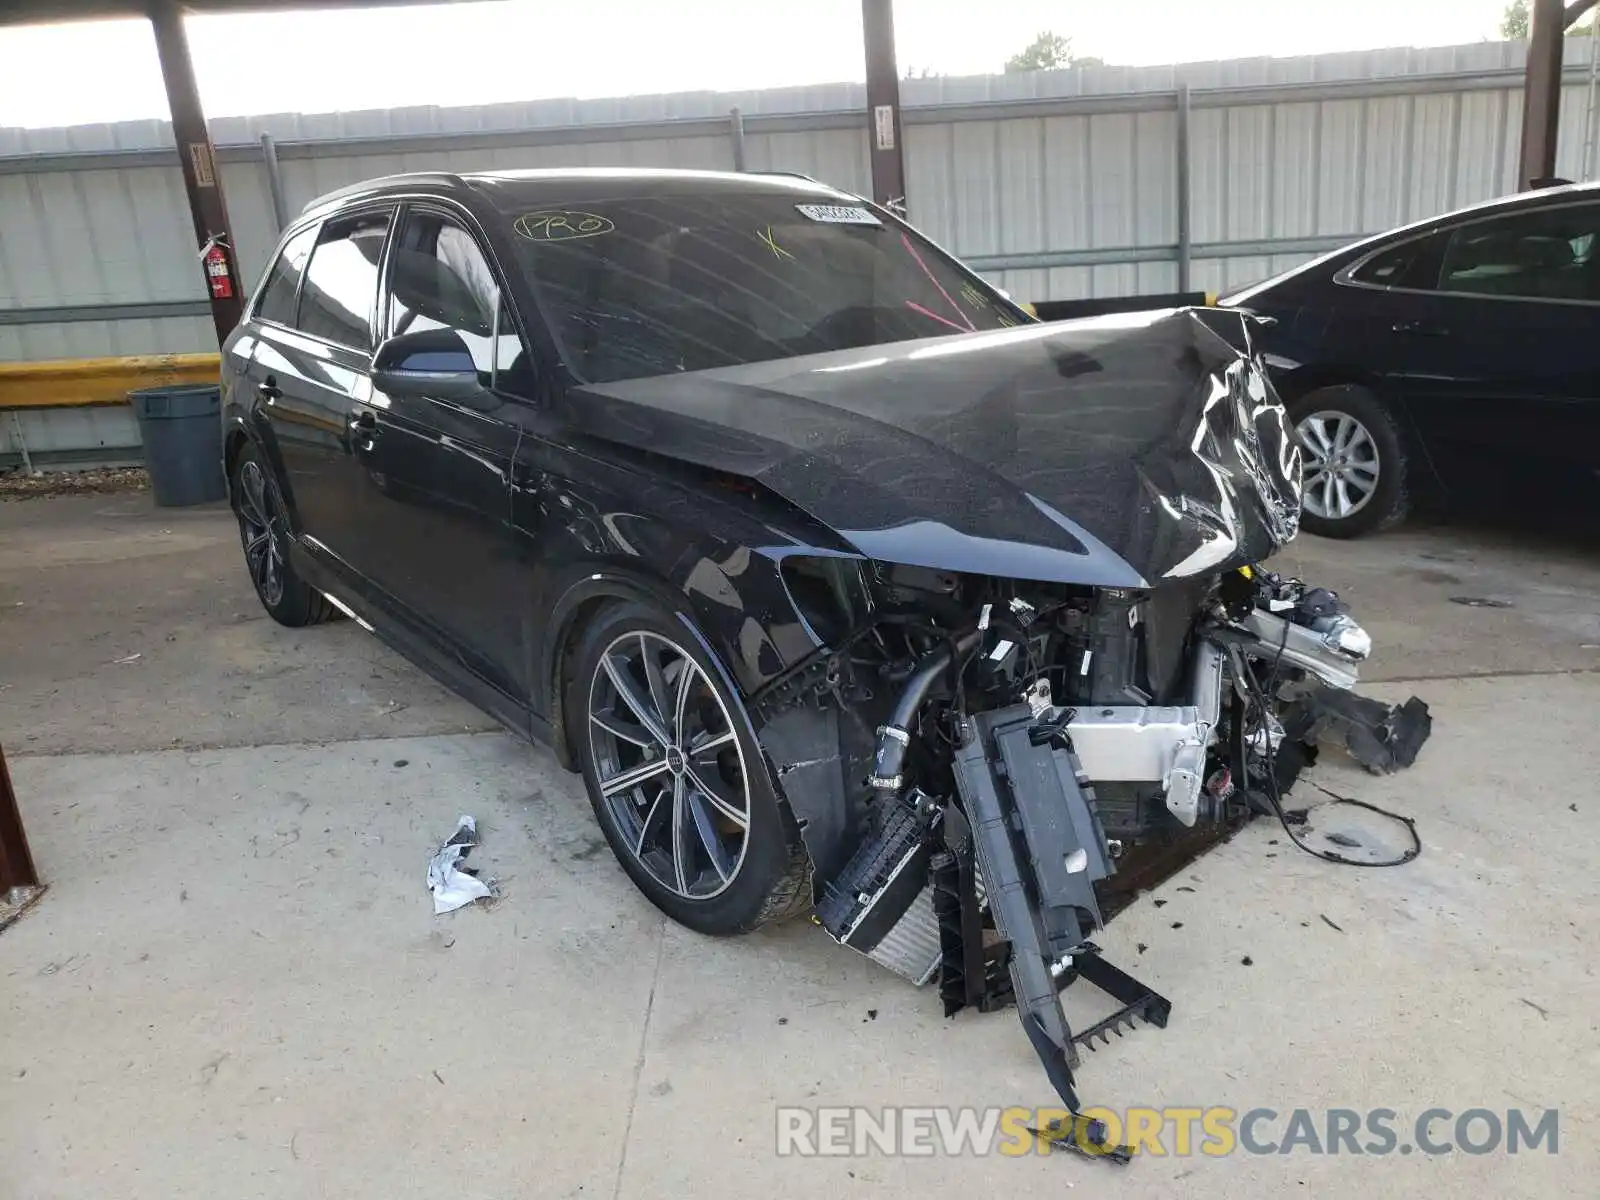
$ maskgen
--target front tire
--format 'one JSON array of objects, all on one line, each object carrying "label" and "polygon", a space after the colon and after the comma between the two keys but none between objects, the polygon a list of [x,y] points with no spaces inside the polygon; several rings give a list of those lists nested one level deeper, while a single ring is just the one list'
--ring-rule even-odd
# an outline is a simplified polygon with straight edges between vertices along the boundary
[{"label": "front tire", "polygon": [[1302,527],[1315,534],[1333,538],[1352,538],[1398,523],[1408,511],[1405,444],[1395,417],[1371,390],[1354,384],[1319,388],[1291,402],[1287,409],[1303,448],[1304,464]]},{"label": "front tire", "polygon": [[299,577],[288,556],[289,534],[281,494],[267,464],[253,444],[246,444],[237,457],[230,483],[231,502],[238,520],[247,569],[264,610],[277,622],[287,627],[303,627],[329,620],[336,612],[328,600]]},{"label": "front tire", "polygon": [[738,698],[682,616],[652,605],[630,602],[606,610],[584,631],[572,684],[575,742],[586,787],[599,824],[624,871],[651,902],[677,922],[704,934],[734,936],[810,909],[810,866],[798,833],[773,788],[760,749],[750,733]]}]

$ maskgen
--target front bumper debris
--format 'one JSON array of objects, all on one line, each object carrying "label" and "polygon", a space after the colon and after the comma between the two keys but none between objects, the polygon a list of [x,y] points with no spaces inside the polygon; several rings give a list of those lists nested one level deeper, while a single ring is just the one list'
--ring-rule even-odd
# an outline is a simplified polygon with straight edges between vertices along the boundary
[{"label": "front bumper debris", "polygon": [[[895,685],[872,714],[872,754],[850,772],[866,791],[849,859],[824,875],[816,916],[835,938],[920,985],[936,981],[946,1014],[1012,1006],[1071,1119],[1037,1132],[1046,1141],[1119,1162],[1123,1151],[1105,1141],[1105,1128],[1082,1118],[1076,1076],[1081,1054],[1142,1023],[1164,1029],[1173,1009],[1168,999],[1109,962],[1090,938],[1160,863],[1174,871],[1195,846],[1220,842],[1256,812],[1280,816],[1291,841],[1328,862],[1398,865],[1345,857],[1306,846],[1289,828],[1281,797],[1323,743],[1340,746],[1373,772],[1411,765],[1432,727],[1426,704],[1416,698],[1394,707],[1351,692],[1372,642],[1333,592],[1242,567],[1190,592],[1147,596],[1113,588],[1084,606],[1045,595],[986,601],[965,628],[955,619],[884,673]],[[1060,1002],[1062,989],[1082,979],[1116,1001],[1112,1014],[1077,1032]],[[814,706],[870,733],[868,721],[848,708],[849,662],[842,653],[827,665],[834,686]]]},{"label": "front bumper debris", "polygon": [[[1078,1046],[1090,1047],[1142,1019],[1162,1028],[1172,1008],[1166,999],[1104,960],[1087,935],[1103,923],[1094,886],[1113,872],[1093,804],[1093,793],[1061,725],[1039,720],[1025,705],[975,716],[964,727],[965,742],[956,754],[956,777],[967,820],[947,814],[945,884],[936,883],[936,909],[940,909],[944,971],[940,982],[947,1016],[967,1005],[986,1011],[1012,1002],[1053,1086],[1072,1113],[1080,1111],[1073,1072],[1079,1061]],[[1115,1013],[1076,1036],[1071,1032],[1058,993],[1078,978],[1095,985],[1122,1003]],[[1000,942],[994,955],[984,951],[974,872],[962,867],[975,856]]]},{"label": "front bumper debris", "polygon": [[1283,720],[1284,737],[1311,746],[1319,743],[1343,749],[1367,770],[1376,774],[1390,773],[1413,764],[1422,745],[1431,734],[1432,720],[1428,705],[1415,695],[1401,705],[1390,705],[1346,691],[1321,686],[1306,693],[1288,707]]}]

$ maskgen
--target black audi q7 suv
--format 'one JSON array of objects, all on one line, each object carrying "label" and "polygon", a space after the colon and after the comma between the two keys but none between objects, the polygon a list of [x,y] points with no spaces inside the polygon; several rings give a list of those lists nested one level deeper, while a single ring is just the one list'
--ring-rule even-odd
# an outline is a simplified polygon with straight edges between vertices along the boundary
[{"label": "black audi q7 suv", "polygon": [[1164,1024],[1167,1001],[1094,958],[1100,894],[1123,852],[1160,849],[1187,826],[1231,823],[1306,762],[1318,695],[1351,689],[1371,641],[1336,596],[1261,566],[1299,527],[1301,452],[1260,360],[1246,348],[1255,319],[1227,309],[1180,309],[1043,325],[885,208],[797,176],[594,170],[411,175],[373,181],[317,201],[288,227],[223,357],[225,463],[250,579],[269,614],[294,627],[343,611],[522,736],[545,742],[577,772],[620,866],[653,904],[695,931],[729,935],[807,911],[838,941],[918,984],[938,979],[946,1010],[1014,1003],[1055,1087],[1072,1110],[1076,1044],[1057,994],[1074,977],[1112,987],[1124,1007],[1082,1037],[1139,1014]]},{"label": "black audi q7 suv", "polygon": [[1535,489],[1592,506],[1600,494],[1600,183],[1555,187],[1477,205],[1360,242],[1220,300],[1276,320],[1256,338],[1304,444],[1305,528],[1331,537],[1356,536],[1400,519],[1415,493],[1509,508],[1527,507]]}]

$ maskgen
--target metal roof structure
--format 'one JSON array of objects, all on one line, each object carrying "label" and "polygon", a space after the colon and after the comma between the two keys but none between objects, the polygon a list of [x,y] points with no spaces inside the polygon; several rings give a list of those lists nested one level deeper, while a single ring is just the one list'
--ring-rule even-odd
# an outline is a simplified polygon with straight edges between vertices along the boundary
[{"label": "metal roof structure", "polygon": [[149,0],[0,0],[0,25],[14,25],[148,17],[154,33],[196,239],[218,344],[225,340],[242,315],[244,284],[232,238],[221,175],[200,101],[183,21],[187,14],[214,14],[386,6],[427,0]]},{"label": "metal roof structure", "polygon": [[[83,20],[126,19],[150,16],[151,0],[0,0],[0,25],[49,24]],[[185,12],[197,14],[231,14],[281,11],[394,6],[425,3],[449,3],[455,0],[180,0],[177,6]]]},{"label": "metal roof structure", "polygon": [[[1534,41],[1522,81],[1504,46],[1482,48],[1500,61],[1466,72],[1452,60],[1435,79],[1385,78],[1389,70],[1363,70],[1363,81],[1272,74],[1281,60],[1214,65],[1238,77],[1203,79],[1188,68],[1118,68],[973,79],[899,81],[892,76],[894,112],[865,111],[883,96],[884,46],[868,47],[868,84],[783,92],[844,94],[826,113],[789,95],[731,112],[734,168],[799,168],[886,200],[905,196],[905,154],[915,159],[910,201],[918,220],[983,269],[1017,275],[1002,285],[1038,287],[1039,272],[1081,267],[1098,276],[1135,274],[1134,291],[1176,262],[1178,287],[1232,284],[1259,259],[1268,274],[1286,257],[1326,250],[1328,241],[1506,190],[1553,171],[1561,106],[1588,129],[1596,101],[1581,112],[1575,88],[1563,98],[1560,40],[1549,33],[1597,0],[1536,0]],[[237,242],[223,201],[224,169],[245,160],[264,163],[279,227],[291,206],[282,184],[304,199],[372,175],[425,168],[468,169],[552,165],[721,166],[728,116],[685,112],[681,97],[634,97],[605,101],[540,101],[475,110],[412,109],[204,121],[183,31],[182,15],[391,6],[444,0],[0,0],[0,25],[147,16],[152,20],[173,116],[170,134],[156,122],[51,131],[0,130],[0,174],[51,170],[114,178],[105,168],[180,165],[198,249],[212,257],[204,282],[218,341],[236,324],[244,288],[238,247],[257,258],[271,241],[251,195]],[[161,257],[159,274],[193,273],[193,261],[176,240],[157,253],[163,219],[145,205],[138,255]],[[92,306],[108,319],[130,318],[179,288],[167,282],[130,306],[108,285]],[[82,317],[84,305],[41,295],[0,325],[41,322],[52,305]],[[888,0],[862,0],[867,38],[888,36]],[[1374,51],[1370,59],[1409,74],[1435,52]],[[1503,152],[1522,126],[1522,168],[1501,183]],[[94,208],[73,193],[88,244],[96,243]],[[1190,259],[1232,259],[1215,264],[1190,279]],[[171,213],[171,185],[162,183],[160,199],[141,195]],[[1515,82],[1541,103],[1516,106]],[[13,280],[27,294],[43,281]],[[639,118],[665,100],[655,122]]]},{"label": "metal roof structure", "polygon": [[[918,227],[1020,299],[1034,301],[1235,289],[1365,235],[1517,190],[1517,138],[1525,43],[1479,43],[1453,48],[1383,50],[1298,58],[909,80],[902,87],[909,214]],[[745,166],[751,172],[796,171],[854,193],[871,190],[861,83],[751,92],[701,93],[230,117],[210,122],[241,270],[250,283],[258,278],[287,218],[330,191],[387,175],[426,170],[460,173],[556,167],[694,167],[728,170],[737,161],[729,108],[742,108]],[[0,133],[0,361],[203,350],[214,343],[172,134],[164,121],[141,121]],[[1587,37],[1568,47],[1558,174],[1584,178]],[[1177,88],[1192,101],[1185,123]],[[274,138],[271,167],[261,143]]]},{"label": "metal roof structure", "polygon": [[[152,25],[171,112],[173,130],[218,344],[223,342],[242,316],[244,285],[225,202],[221,172],[200,101],[184,25],[186,15],[390,6],[409,3],[452,2],[448,0],[103,0],[0,0],[0,25],[147,17]],[[903,137],[900,132],[899,80],[895,59],[891,0],[862,0],[868,91],[878,132],[869,152],[875,193],[881,202],[904,196]]]}]

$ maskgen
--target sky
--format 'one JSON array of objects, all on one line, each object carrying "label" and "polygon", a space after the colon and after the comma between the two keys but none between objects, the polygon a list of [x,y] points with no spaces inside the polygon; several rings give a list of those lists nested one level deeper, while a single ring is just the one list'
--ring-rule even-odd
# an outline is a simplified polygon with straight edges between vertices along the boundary
[{"label": "sky", "polygon": [[[564,96],[586,98],[704,89],[720,91],[863,79],[860,0],[496,0],[492,2],[400,8],[189,17],[188,30],[203,106],[211,117],[428,105],[468,105]],[[1043,29],[1072,38],[1075,53],[1123,66],[1255,56],[1287,56],[1383,47],[1465,44],[1496,36],[1504,0],[992,0],[895,0],[899,67],[952,75],[994,72]],[[138,20],[0,29],[0,124],[39,127],[165,117],[167,108],[148,23]]]}]

